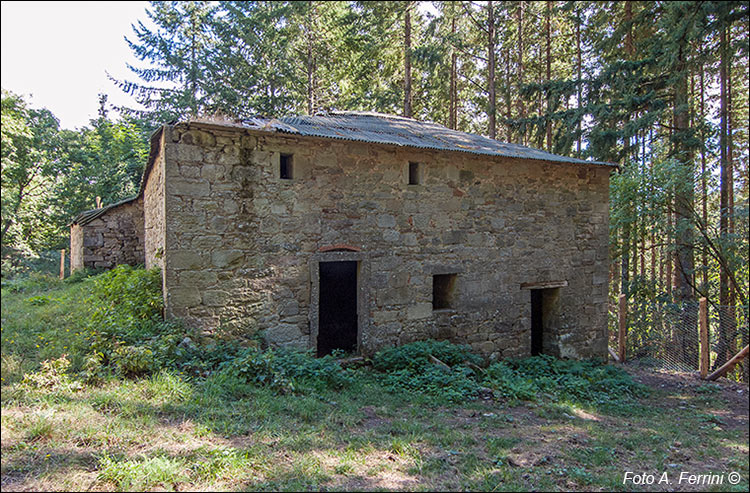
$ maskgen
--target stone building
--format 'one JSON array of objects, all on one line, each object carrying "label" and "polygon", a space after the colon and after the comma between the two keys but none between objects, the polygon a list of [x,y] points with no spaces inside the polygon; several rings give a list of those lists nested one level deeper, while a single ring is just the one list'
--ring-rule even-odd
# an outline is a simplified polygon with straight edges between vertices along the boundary
[{"label": "stone building", "polygon": [[137,196],[110,205],[81,213],[70,223],[70,266],[73,271],[84,267],[91,268],[111,268],[119,264],[137,265],[144,263],[143,197]]},{"label": "stone building", "polygon": [[427,338],[444,339],[471,345],[476,351],[492,359],[543,353],[572,358],[605,358],[607,343],[608,201],[609,164],[573,159],[395,116],[350,112],[278,119],[255,119],[239,123],[194,121],[163,127],[152,136],[151,151],[138,197],[131,202],[134,217],[142,203],[142,219],[133,219],[135,256],[162,269],[166,314],[209,332],[223,330],[247,338],[260,330],[268,344],[314,348],[320,355],[337,348],[369,355],[381,348]]}]

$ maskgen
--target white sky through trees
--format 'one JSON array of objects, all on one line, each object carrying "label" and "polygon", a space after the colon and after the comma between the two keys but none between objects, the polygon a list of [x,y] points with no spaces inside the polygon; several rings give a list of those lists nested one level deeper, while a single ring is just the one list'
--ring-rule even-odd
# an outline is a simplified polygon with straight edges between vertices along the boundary
[{"label": "white sky through trees", "polygon": [[61,127],[73,129],[86,125],[98,114],[98,93],[107,93],[111,104],[138,107],[134,99],[124,93],[107,78],[107,72],[118,79],[135,77],[127,68],[126,63],[138,65],[139,61],[134,58],[123,37],[133,37],[131,25],[140,20],[149,25],[145,12],[148,2],[34,2],[2,1],[1,6],[1,67],[0,76],[2,88],[24,96],[31,106],[36,108],[47,107],[60,121]]}]

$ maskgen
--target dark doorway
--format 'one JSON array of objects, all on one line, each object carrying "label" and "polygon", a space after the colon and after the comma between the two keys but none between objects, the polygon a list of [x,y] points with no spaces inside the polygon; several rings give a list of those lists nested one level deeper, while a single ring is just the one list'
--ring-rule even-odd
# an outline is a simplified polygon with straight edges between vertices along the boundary
[{"label": "dark doorway", "polygon": [[556,338],[559,331],[561,322],[560,315],[560,311],[561,305],[559,288],[543,288],[539,289],[531,289],[531,356],[546,354],[554,356],[559,356],[559,348]]},{"label": "dark doorway", "polygon": [[544,317],[544,311],[543,302],[544,304],[543,290],[539,289],[530,289],[531,297],[531,355],[534,356],[543,354],[544,325],[543,321]]},{"label": "dark doorway", "polygon": [[357,314],[357,261],[352,261],[319,262],[319,324],[317,346],[318,357],[329,354],[337,348],[351,353],[357,350],[357,333],[358,329]]}]

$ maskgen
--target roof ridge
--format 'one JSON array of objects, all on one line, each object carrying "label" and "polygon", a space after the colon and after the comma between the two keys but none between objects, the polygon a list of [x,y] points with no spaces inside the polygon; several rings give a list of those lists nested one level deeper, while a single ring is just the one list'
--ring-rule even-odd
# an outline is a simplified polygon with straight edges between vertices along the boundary
[{"label": "roof ridge", "polygon": [[386,119],[401,120],[413,121],[420,123],[432,123],[430,122],[424,122],[411,117],[407,117],[403,116],[371,111],[340,110],[339,110],[330,110],[330,111],[319,113],[314,116],[368,116]]},{"label": "roof ridge", "polygon": [[[319,112],[313,115],[293,115],[277,118],[255,118],[243,121],[239,126],[250,129],[265,132],[273,132],[401,146],[446,151],[467,152],[477,154],[557,162],[618,167],[614,164],[559,155],[532,147],[510,142],[505,142],[480,135],[449,128],[438,123],[421,121],[406,117],[369,111],[348,111],[330,110]],[[225,123],[221,126],[236,126]]]}]

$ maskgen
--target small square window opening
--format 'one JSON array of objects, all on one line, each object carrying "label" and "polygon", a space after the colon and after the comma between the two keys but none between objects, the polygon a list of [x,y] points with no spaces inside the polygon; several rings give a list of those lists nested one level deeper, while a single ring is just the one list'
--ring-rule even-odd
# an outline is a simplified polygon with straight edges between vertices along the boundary
[{"label": "small square window opening", "polygon": [[291,180],[293,177],[293,156],[290,154],[280,154],[280,171],[279,175],[281,179],[286,179]]},{"label": "small square window opening", "polygon": [[416,162],[409,162],[409,175],[408,180],[409,178],[408,185],[416,185],[421,184],[420,169],[421,168],[420,163]]},{"label": "small square window opening", "polygon": [[456,274],[441,274],[439,275],[433,275],[433,298],[432,302],[433,306],[433,310],[450,309],[454,308],[455,304],[455,288]]}]

